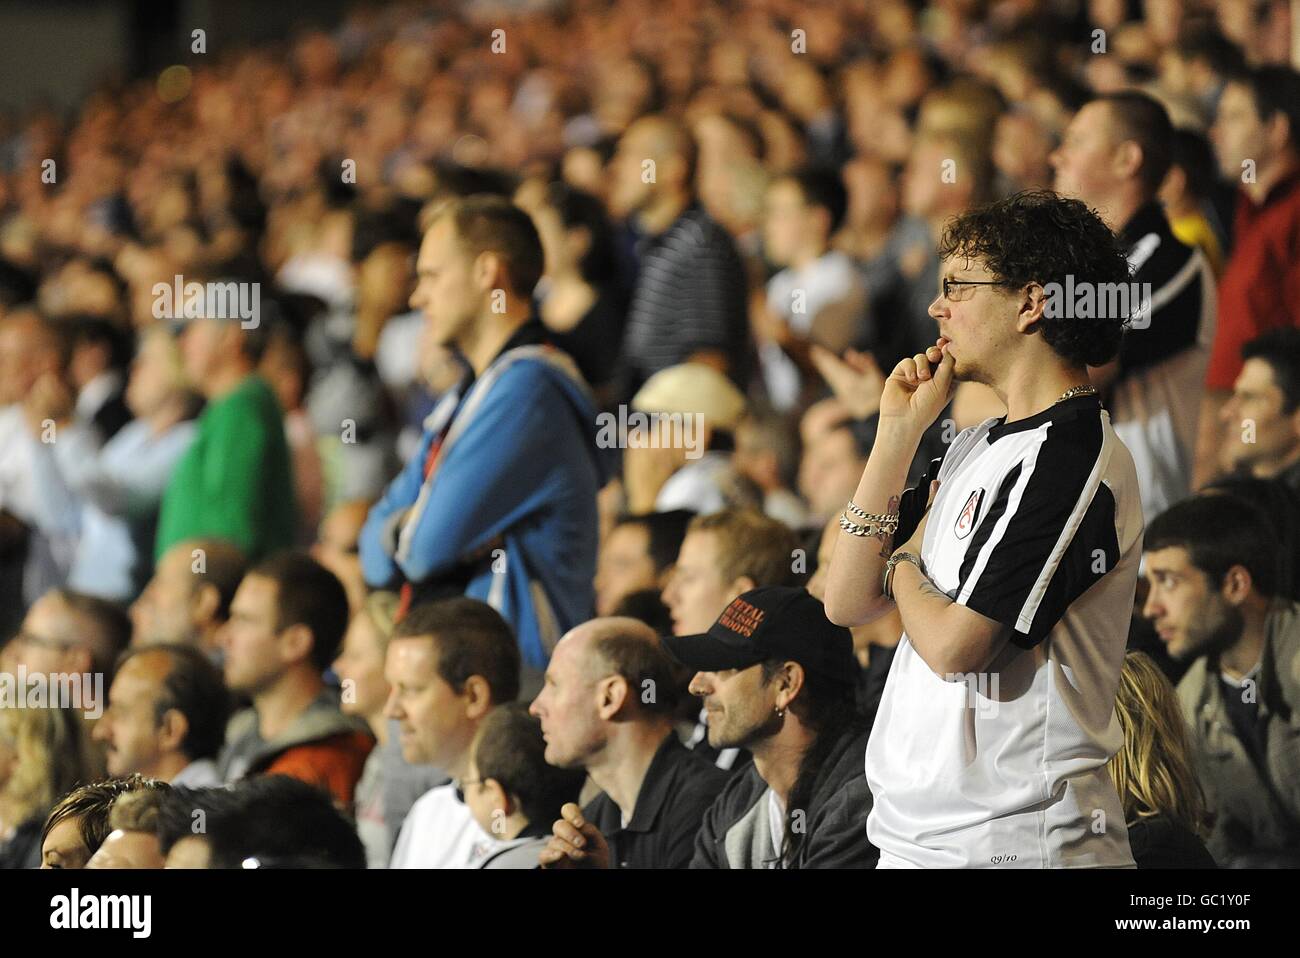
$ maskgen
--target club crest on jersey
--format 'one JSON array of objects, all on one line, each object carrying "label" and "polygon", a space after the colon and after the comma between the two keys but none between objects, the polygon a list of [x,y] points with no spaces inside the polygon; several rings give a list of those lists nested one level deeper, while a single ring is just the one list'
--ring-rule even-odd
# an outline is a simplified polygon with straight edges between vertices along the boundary
[{"label": "club crest on jersey", "polygon": [[977,522],[984,492],[982,487],[971,492],[956,521],[954,529],[955,536],[959,539],[965,539],[970,533]]}]

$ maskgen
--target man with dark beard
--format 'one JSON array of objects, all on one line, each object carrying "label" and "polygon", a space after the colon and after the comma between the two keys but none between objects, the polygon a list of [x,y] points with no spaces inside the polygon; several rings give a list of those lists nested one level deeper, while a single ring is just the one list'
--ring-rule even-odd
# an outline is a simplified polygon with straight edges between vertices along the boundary
[{"label": "man with dark beard", "polygon": [[862,760],[870,725],[856,712],[853,681],[858,672],[849,631],[827,621],[822,603],[801,588],[769,587],[748,591],[733,600],[704,635],[664,637],[669,652],[696,672],[689,690],[703,699],[710,747],[747,749],[753,754],[753,765],[733,777],[706,814],[696,839],[691,868],[874,868],[879,855],[866,836],[866,820],[872,804]]},{"label": "man with dark beard", "polygon": [[1192,662],[1177,690],[1191,732],[1197,770],[1215,821],[1207,845],[1221,867],[1295,867],[1300,865],[1300,727],[1291,720],[1300,700],[1300,605],[1276,595],[1278,548],[1268,517],[1251,503],[1231,495],[1213,494],[1182,501],[1152,521],[1145,536],[1145,574],[1151,587],[1143,611],[1174,658]]}]

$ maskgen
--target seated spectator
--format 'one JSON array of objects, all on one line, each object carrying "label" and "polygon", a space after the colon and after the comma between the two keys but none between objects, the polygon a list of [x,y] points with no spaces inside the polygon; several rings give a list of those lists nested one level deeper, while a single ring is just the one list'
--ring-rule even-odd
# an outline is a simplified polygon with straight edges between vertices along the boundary
[{"label": "seated spectator", "polygon": [[222,674],[199,649],[183,645],[155,645],[132,648],[119,661],[108,695],[108,705],[93,731],[93,739],[107,744],[107,769],[110,776],[121,777],[136,774],[175,785],[206,786],[220,783],[215,761],[223,741],[230,705]]},{"label": "seated spectator", "polygon": [[247,560],[237,547],[221,539],[200,538],[180,542],[167,551],[158,562],[154,574],[139,597],[131,606],[132,645],[173,644],[193,645],[214,658],[219,658],[218,633],[228,620],[234,595],[247,569]]},{"label": "seated spectator", "polygon": [[188,321],[179,339],[187,376],[208,402],[198,421],[196,438],[178,463],[163,494],[155,551],[157,561],[179,541],[200,537],[215,537],[231,541],[253,561],[294,544],[298,519],[289,448],[285,436],[283,413],[270,386],[255,371],[265,346],[267,332],[262,326],[246,329],[235,319],[201,318]]},{"label": "seated spectator", "polygon": [[1300,493],[1277,481],[1238,474],[1234,474],[1211,482],[1201,490],[1202,494],[1229,494],[1251,502],[1266,512],[1270,519],[1271,527],[1279,545],[1278,564],[1278,594],[1291,599],[1300,599]]},{"label": "seated spectator", "polygon": [[60,798],[45,820],[41,835],[41,869],[83,869],[110,833],[109,817],[113,805],[118,797],[125,793],[153,787],[157,784],[136,774],[127,779],[113,779],[82,785]]},{"label": "seated spectator", "polygon": [[41,827],[55,801],[87,777],[81,724],[69,710],[56,708],[0,707],[0,870],[38,868],[41,863]]},{"label": "seated spectator", "polygon": [[[27,675],[75,674],[111,676],[113,663],[129,641],[130,625],[126,612],[112,602],[63,589],[55,589],[45,594],[31,607],[23,621],[21,631],[13,638],[11,658],[14,667],[25,667]],[[82,713],[97,718],[104,702],[98,700],[94,683],[85,683],[83,687]]]},{"label": "seated spectator", "polygon": [[1269,519],[1252,504],[1226,494],[1199,496],[1175,505],[1150,523],[1145,534],[1145,573],[1150,589],[1143,611],[1174,658],[1192,662],[1178,685],[1178,697],[1190,728],[1194,761],[1214,823],[1206,845],[1221,867],[1295,867],[1300,864],[1300,796],[1292,785],[1300,779],[1300,733],[1288,717],[1300,706],[1300,684],[1296,679],[1300,650],[1300,605],[1276,595],[1276,544]]},{"label": "seated spectator", "polygon": [[611,612],[611,616],[632,618],[649,625],[657,635],[669,634],[672,630],[671,613],[662,600],[662,590],[658,588],[637,591],[626,595]]},{"label": "seated spectator", "polygon": [[676,559],[688,524],[695,514],[687,509],[626,516],[618,520],[601,545],[595,582],[597,616],[611,615],[615,607],[632,593],[650,589],[661,590]]},{"label": "seated spectator", "polygon": [[732,469],[730,453],[734,447],[734,431],[745,411],[745,396],[721,373],[706,364],[694,363],[670,367],[651,377],[632,399],[631,410],[647,415],[648,423],[644,430],[629,428],[627,436],[616,437],[624,449],[624,480],[628,510],[633,513],[687,509],[704,515],[731,506],[758,501],[758,489],[746,488],[745,481]]},{"label": "seated spectator", "polygon": [[[699,516],[691,522],[663,596],[672,618],[672,634],[691,635],[706,631],[738,595],[758,587],[791,586],[797,582],[795,551],[799,544],[796,535],[777,521],[751,510],[729,510],[710,516]],[[740,753],[735,748],[711,753],[703,713],[686,745],[703,750],[723,769],[733,768]]]},{"label": "seated spectator", "polygon": [[683,868],[689,863],[700,818],[725,784],[726,775],[682,745],[673,728],[685,679],[652,631],[642,623],[627,619],[605,618],[583,624],[561,640],[548,668],[545,685],[529,709],[539,718],[546,740],[545,761],[562,768],[584,768],[601,793],[583,809],[568,804],[554,827],[554,838],[540,859],[544,867]]},{"label": "seated spectator", "polygon": [[349,598],[349,607],[353,616],[360,610],[365,602],[367,590],[359,554],[359,538],[369,510],[374,505],[370,499],[352,499],[340,503],[332,508],[322,521],[314,544],[311,549],[312,556],[336,576],[344,586]]},{"label": "seated spectator", "polygon": [[[351,823],[338,810],[330,794],[296,778],[282,775],[263,775],[224,788],[177,789],[164,800],[157,819],[157,842],[169,868],[230,869],[364,869],[365,851]],[[205,829],[196,832],[194,824],[197,813],[202,813]]]},{"label": "seated spectator", "polygon": [[471,743],[480,725],[495,706],[515,700],[519,691],[519,651],[510,628],[499,613],[479,601],[460,597],[416,606],[397,625],[387,651],[385,674],[391,688],[385,714],[399,721],[403,756],[408,762],[433,765],[445,771],[453,781],[429,790],[415,802],[402,826],[391,861],[391,868],[474,868],[497,848],[497,840],[482,835],[457,783],[467,779]]},{"label": "seated spectator", "polygon": [[831,239],[845,218],[848,197],[838,174],[832,170],[805,169],[774,179],[767,189],[764,233],[766,258],[780,269],[766,284],[764,341],[759,343],[759,356],[767,392],[773,407],[782,412],[796,408],[804,401],[810,364],[807,346],[813,341],[837,353],[861,338],[867,296],[861,272],[846,254],[831,248]]},{"label": "seated spectator", "polygon": [[355,795],[355,816],[358,833],[366,849],[368,868],[387,868],[393,842],[384,814],[383,751],[389,740],[389,726],[383,712],[390,692],[384,673],[387,647],[392,634],[398,599],[392,592],[376,592],[369,596],[361,609],[354,614],[332,669],[342,685],[341,706],[342,713],[364,719],[376,741],[376,746],[368,756]]},{"label": "seated spectator", "polygon": [[596,444],[593,398],[570,359],[545,347],[546,329],[532,316],[531,295],[542,270],[543,256],[534,226],[522,211],[499,198],[477,197],[440,205],[423,240],[417,265],[419,280],[410,304],[424,311],[430,335],[441,345],[458,347],[473,373],[445,395],[429,418],[419,448],[370,513],[359,542],[366,582],[372,587],[401,590],[404,610],[416,601],[465,594],[499,608],[516,633],[525,667],[539,677],[555,641],[565,630],[590,617],[598,535],[596,496],[613,464],[610,453]]},{"label": "seated spectator", "polygon": [[49,445],[34,460],[42,502],[50,516],[44,526],[61,526],[76,542],[68,583],[72,588],[115,601],[132,601],[141,591],[153,568],[153,544],[162,494],[177,463],[194,439],[197,399],[186,383],[173,339],[163,326],[153,326],[144,334],[126,386],[125,402],[136,418],[123,424],[95,455],[71,459],[56,455]]},{"label": "seated spectator", "polygon": [[762,495],[762,510],[769,516],[796,530],[807,527],[809,519],[807,506],[792,489],[798,469],[799,448],[795,432],[781,417],[773,414],[749,414],[736,429],[736,443],[732,458],[733,468],[757,487]]},{"label": "seated spectator", "polygon": [[1188,734],[1175,689],[1149,656],[1141,652],[1127,652],[1116,699],[1116,709],[1124,735],[1124,745],[1107,764],[1123,804],[1130,847],[1138,868],[1216,868],[1201,836],[1208,831],[1203,791],[1193,771]]},{"label": "seated spectator", "polygon": [[109,834],[87,863],[86,869],[161,869],[166,861],[160,850],[157,829],[160,806],[171,789],[166,783],[146,779],[142,787],[119,795],[114,801],[109,813]]},{"label": "seated spectator", "polygon": [[1220,419],[1225,428],[1225,446],[1220,460],[1237,474],[1280,481],[1300,495],[1300,329],[1283,329],[1268,332],[1246,344],[1242,350],[1243,364],[1234,384],[1232,395],[1220,410]]},{"label": "seated spectator", "polygon": [[710,745],[716,749],[747,748],[753,756],[753,765],[735,776],[705,814],[696,842],[692,868],[829,868],[874,867],[879,854],[866,838],[866,821],[872,802],[862,762],[870,730],[854,708],[854,676],[858,670],[848,629],[831,625],[820,602],[801,589],[781,587],[750,590],[733,600],[704,635],[675,635],[664,640],[670,652],[689,668],[698,670],[689,687],[704,701]]},{"label": "seated spectator", "polygon": [[868,438],[855,429],[851,421],[843,420],[806,447],[799,467],[798,482],[799,491],[808,504],[811,518],[820,524],[841,513],[845,503],[855,492],[866,464],[871,442],[875,434]]},{"label": "seated spectator", "polygon": [[323,674],[335,657],[347,622],[347,600],[342,586],[332,574],[306,555],[285,551],[254,565],[240,584],[232,603],[230,619],[220,632],[225,682],[233,693],[250,696],[253,705],[231,718],[217,765],[222,781],[234,782],[254,774],[287,774],[328,790],[343,808],[349,807],[374,741],[362,721],[341,714],[336,693],[324,685]]},{"label": "seated spectator", "polygon": [[549,843],[550,823],[559,817],[562,806],[577,800],[586,776],[583,772],[560,769],[548,764],[544,755],[546,746],[539,721],[529,715],[527,705],[515,702],[495,707],[479,728],[472,745],[467,780],[461,783],[466,803],[482,831],[501,845],[478,865],[482,868],[532,869],[539,867],[539,856]]}]

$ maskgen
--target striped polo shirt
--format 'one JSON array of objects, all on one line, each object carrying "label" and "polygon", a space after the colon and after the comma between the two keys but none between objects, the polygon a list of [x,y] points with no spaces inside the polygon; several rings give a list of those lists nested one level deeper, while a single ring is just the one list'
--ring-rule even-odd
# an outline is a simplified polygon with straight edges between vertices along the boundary
[{"label": "striped polo shirt", "polygon": [[881,853],[881,867],[1132,867],[1122,807],[1105,765],[1123,743],[1115,705],[1141,555],[1143,525],[1134,464],[1095,395],[1067,400],[1020,421],[989,420],[957,435],[938,472],[940,484],[924,534],[922,558],[931,581],[956,602],[1005,625],[1009,639],[984,673],[941,676],[931,670],[904,634],[895,654],[866,754],[866,775],[875,800],[866,831]]}]

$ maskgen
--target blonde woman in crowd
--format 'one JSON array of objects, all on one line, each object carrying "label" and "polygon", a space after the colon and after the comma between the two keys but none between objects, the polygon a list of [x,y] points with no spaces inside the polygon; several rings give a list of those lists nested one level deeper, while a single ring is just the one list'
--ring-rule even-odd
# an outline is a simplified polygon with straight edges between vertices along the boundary
[{"label": "blonde woman in crowd", "polygon": [[80,723],[72,713],[62,709],[0,707],[0,869],[36,868],[40,865],[42,827],[47,814],[58,799],[87,777]]}]

